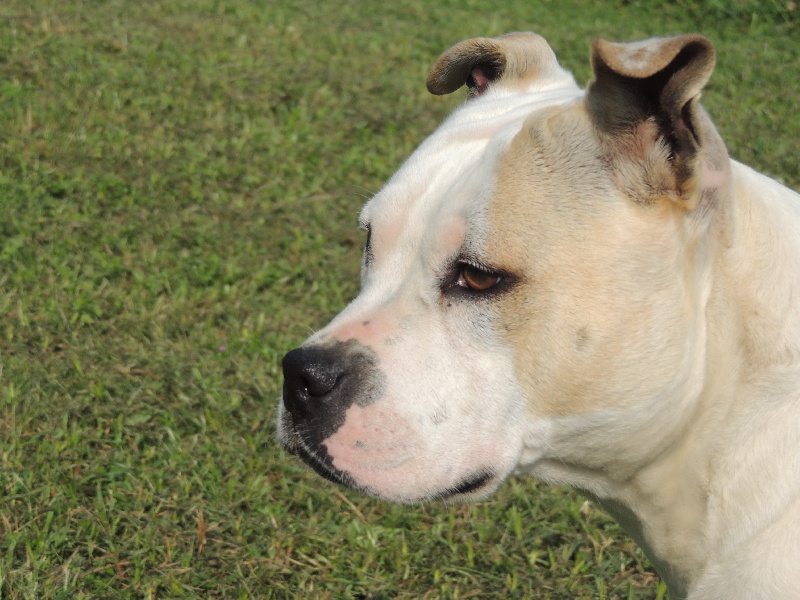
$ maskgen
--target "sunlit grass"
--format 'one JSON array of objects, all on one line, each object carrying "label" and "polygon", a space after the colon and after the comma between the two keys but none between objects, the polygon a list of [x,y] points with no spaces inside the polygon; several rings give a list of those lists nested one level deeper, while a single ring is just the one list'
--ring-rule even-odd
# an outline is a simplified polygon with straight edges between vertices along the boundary
[{"label": "sunlit grass", "polygon": [[512,479],[492,500],[471,506],[395,507],[322,482],[278,449],[272,428],[283,354],[336,313],[355,294],[362,237],[355,224],[359,207],[460,99],[430,97],[423,86],[427,69],[439,53],[462,38],[532,28],[545,35],[579,81],[588,79],[588,42],[595,36],[626,39],[697,30],[711,37],[718,49],[718,69],[703,99],[735,156],[798,187],[800,178],[795,149],[800,130],[793,93],[800,71],[794,3],[726,2],[576,2],[260,2],[240,0],[158,2],[5,0],[0,9],[0,598],[142,597],[307,598],[655,598],[665,593],[642,554],[605,515],[572,491],[548,488],[527,479]]}]

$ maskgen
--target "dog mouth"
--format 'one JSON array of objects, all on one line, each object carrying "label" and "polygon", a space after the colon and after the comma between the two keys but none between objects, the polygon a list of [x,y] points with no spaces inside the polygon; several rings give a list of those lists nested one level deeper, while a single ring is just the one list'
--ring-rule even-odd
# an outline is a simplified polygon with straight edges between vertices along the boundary
[{"label": "dog mouth", "polygon": [[360,487],[350,478],[348,474],[337,469],[330,463],[330,458],[327,453],[326,449],[322,446],[316,451],[309,449],[300,435],[295,432],[287,440],[281,440],[281,445],[285,451],[300,458],[307,466],[311,467],[316,474],[333,483],[353,488],[358,488]]},{"label": "dog mouth", "polygon": [[455,486],[448,488],[435,497],[444,500],[448,500],[458,496],[469,495],[480,491],[491,483],[495,476],[491,472],[484,470],[473,474],[463,480]]},{"label": "dog mouth", "polygon": [[[326,457],[307,449],[303,443],[284,447],[287,451],[297,456],[320,476],[329,481],[379,498],[383,495],[379,491],[358,483],[347,473],[339,470],[328,463]],[[409,498],[404,501],[417,502],[429,500],[451,501],[465,496],[469,497],[480,493],[491,484],[494,479],[494,474],[485,469],[467,477],[457,484],[453,486],[416,499]]]},{"label": "dog mouth", "polygon": [[[332,461],[324,445],[311,444],[290,424],[284,422],[283,435],[279,435],[279,441],[285,451],[298,457],[318,475],[330,482],[360,491],[369,495],[380,498],[384,496],[379,491],[367,485],[361,484],[348,473],[333,466]],[[421,502],[433,500],[447,501],[456,500],[462,497],[470,498],[478,495],[495,480],[495,472],[487,468],[481,468],[469,474],[454,485],[417,497],[395,498],[401,502]]]},{"label": "dog mouth", "polygon": [[308,450],[302,444],[292,448],[286,448],[290,453],[294,454],[300,458],[320,476],[327,480],[337,484],[349,487],[357,487],[347,474],[337,470],[327,463],[326,459]]}]

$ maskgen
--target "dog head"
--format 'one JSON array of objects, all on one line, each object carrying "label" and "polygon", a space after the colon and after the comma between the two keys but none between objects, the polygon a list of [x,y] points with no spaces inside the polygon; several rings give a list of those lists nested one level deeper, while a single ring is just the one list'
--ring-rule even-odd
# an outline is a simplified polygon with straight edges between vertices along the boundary
[{"label": "dog head", "polygon": [[360,294],[333,321],[284,358],[284,390],[278,416],[279,441],[327,478],[394,501],[488,495],[515,469],[596,490],[602,477],[583,482],[585,472],[623,477],[670,441],[702,383],[704,321],[702,316],[710,285],[708,225],[726,185],[727,154],[697,100],[715,62],[711,44],[699,36],[657,39],[635,44],[594,43],[591,57],[595,77],[585,92],[559,64],[547,43],[538,35],[518,33],[498,38],[465,40],[440,56],[426,82],[434,94],[450,93],[467,84],[470,97],[416,151],[362,211],[361,224],[367,233]]}]

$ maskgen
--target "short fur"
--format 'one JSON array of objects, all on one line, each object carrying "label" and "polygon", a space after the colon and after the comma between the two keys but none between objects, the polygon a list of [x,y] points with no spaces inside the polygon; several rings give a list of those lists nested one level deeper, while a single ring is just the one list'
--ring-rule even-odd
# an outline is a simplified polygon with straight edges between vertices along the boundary
[{"label": "short fur", "polygon": [[[511,472],[527,472],[545,481],[572,484],[600,502],[644,548],[676,599],[800,598],[800,195],[732,160],[698,98],[715,65],[712,44],[697,35],[624,44],[596,41],[591,50],[595,78],[584,93],[558,64],[546,41],[532,33],[464,41],[440,57],[427,80],[430,91],[447,94],[467,83],[471,97],[415,153],[364,209],[361,221],[370,231],[359,296],[335,320],[287,357],[278,426],[280,441],[327,477],[383,498],[410,503],[427,498],[476,498],[491,493]],[[497,283],[482,292],[469,288],[463,274],[479,267]]]}]

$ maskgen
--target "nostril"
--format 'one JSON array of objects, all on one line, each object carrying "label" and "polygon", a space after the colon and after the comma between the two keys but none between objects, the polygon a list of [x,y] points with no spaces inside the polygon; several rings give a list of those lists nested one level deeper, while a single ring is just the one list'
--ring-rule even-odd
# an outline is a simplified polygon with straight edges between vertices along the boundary
[{"label": "nostril", "polygon": [[282,403],[287,419],[284,425],[290,424],[291,430],[305,446],[317,453],[326,452],[324,442],[344,424],[348,410],[355,403],[364,406],[376,400],[383,392],[383,376],[378,368],[374,352],[354,340],[343,342],[331,342],[323,344],[310,344],[293,350],[286,354],[283,360],[284,381]]},{"label": "nostril", "polygon": [[314,368],[301,375],[306,390],[309,395],[313,397],[317,397],[324,396],[331,392],[336,386],[341,376],[329,370],[327,371]]},{"label": "nostril", "polygon": [[283,360],[284,382],[284,402],[289,412],[301,414],[306,417],[310,416],[310,411],[320,410],[324,407],[318,403],[323,400],[335,390],[344,374],[337,360],[332,360],[328,353],[312,348],[298,348],[287,353]]}]

